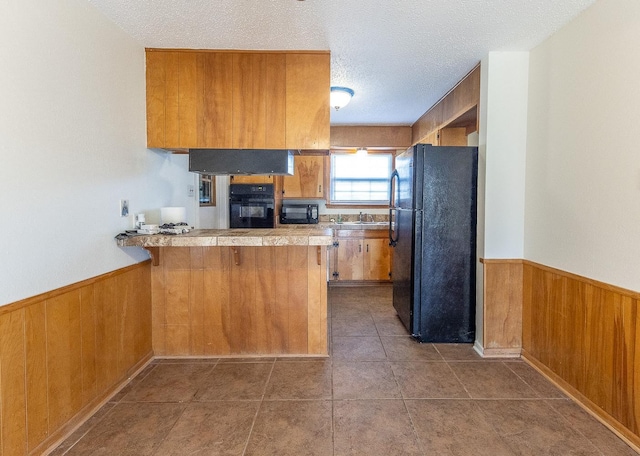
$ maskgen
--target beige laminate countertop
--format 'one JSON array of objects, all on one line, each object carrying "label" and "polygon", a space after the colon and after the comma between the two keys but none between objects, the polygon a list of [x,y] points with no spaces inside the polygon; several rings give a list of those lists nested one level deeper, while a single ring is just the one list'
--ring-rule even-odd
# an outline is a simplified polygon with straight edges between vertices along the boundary
[{"label": "beige laminate countertop", "polygon": [[267,229],[205,229],[193,230],[188,233],[177,235],[135,235],[121,239],[117,239],[117,245],[121,247],[133,246],[144,247],[188,247],[211,246],[282,246],[293,245],[324,246],[332,244],[333,232],[332,228],[306,225],[306,227]]}]

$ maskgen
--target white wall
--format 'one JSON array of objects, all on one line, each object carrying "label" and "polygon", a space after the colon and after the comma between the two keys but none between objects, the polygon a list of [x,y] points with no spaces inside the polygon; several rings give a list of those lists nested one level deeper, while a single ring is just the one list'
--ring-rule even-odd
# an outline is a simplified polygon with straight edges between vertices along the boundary
[{"label": "white wall", "polygon": [[480,85],[484,95],[481,100],[480,135],[481,152],[485,167],[484,186],[484,257],[496,259],[522,258],[524,253],[525,193],[525,169],[527,122],[529,52],[490,52],[481,64],[483,84]]},{"label": "white wall", "polygon": [[0,62],[0,198],[2,233],[0,240],[0,306],[12,302],[126,266],[148,257],[142,249],[118,249],[113,238],[117,233],[132,226],[133,219],[118,217],[120,198],[129,199],[131,212],[154,211],[165,205],[188,206],[189,222],[195,222],[194,198],[187,197],[187,185],[193,183],[193,176],[187,172],[186,156],[174,156],[145,149],[145,102],[144,49],[121,31],[85,1],[9,0],[4,2],[0,19]]},{"label": "white wall", "polygon": [[216,205],[199,207],[198,218],[196,224],[198,228],[207,229],[225,229],[229,228],[229,176],[215,176],[216,194]]},{"label": "white wall", "polygon": [[531,52],[527,161],[525,258],[547,265],[633,290],[640,291],[640,149],[637,138],[640,118],[640,4],[637,0],[599,0],[577,18]]},{"label": "white wall", "polygon": [[[524,253],[526,135],[527,131],[528,52],[490,52],[481,63],[481,79],[478,145],[479,149],[478,168],[478,202],[477,253],[478,259],[503,259],[522,258]],[[476,342],[483,346],[484,293],[483,267],[478,261],[476,269]]]}]

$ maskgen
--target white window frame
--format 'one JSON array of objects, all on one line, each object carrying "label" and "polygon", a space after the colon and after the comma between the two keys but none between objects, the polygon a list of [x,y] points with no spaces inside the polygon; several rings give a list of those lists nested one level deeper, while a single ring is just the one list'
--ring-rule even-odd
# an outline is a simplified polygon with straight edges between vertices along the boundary
[{"label": "white window frame", "polygon": [[[334,185],[336,180],[334,172],[334,156],[347,155],[355,156],[355,151],[332,150],[330,156],[330,166],[328,206],[388,206],[388,194],[384,199],[378,200],[338,200],[334,199],[335,192]],[[379,151],[369,151],[368,154],[373,155],[387,155],[389,158],[389,165],[388,176],[384,178],[387,184],[394,166],[394,150],[381,150]],[[379,181],[383,179],[375,179]]]}]

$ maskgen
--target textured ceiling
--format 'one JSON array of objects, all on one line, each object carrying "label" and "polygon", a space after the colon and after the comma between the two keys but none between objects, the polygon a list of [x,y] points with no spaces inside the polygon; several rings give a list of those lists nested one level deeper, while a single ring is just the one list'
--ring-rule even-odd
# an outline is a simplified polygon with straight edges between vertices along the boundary
[{"label": "textured ceiling", "polygon": [[356,94],[348,106],[331,114],[331,125],[411,125],[490,51],[529,50],[575,17],[596,0],[276,0],[87,0],[146,47],[269,50],[331,50],[331,84],[351,87]]}]

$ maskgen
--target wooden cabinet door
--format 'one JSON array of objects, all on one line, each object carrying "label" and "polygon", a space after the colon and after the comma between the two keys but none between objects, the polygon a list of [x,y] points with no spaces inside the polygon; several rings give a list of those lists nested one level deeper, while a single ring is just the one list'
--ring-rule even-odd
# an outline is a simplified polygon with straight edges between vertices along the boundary
[{"label": "wooden cabinet door", "polygon": [[363,240],[360,238],[341,238],[339,241],[339,245],[337,248],[337,264],[338,280],[342,281],[357,280],[363,280],[364,276],[363,265]]},{"label": "wooden cabinet door", "polygon": [[232,109],[233,123],[232,148],[281,149],[285,147],[285,93],[286,89],[285,72],[286,56],[282,54],[248,53],[233,53],[233,96]]},{"label": "wooden cabinet door", "polygon": [[323,185],[324,181],[324,156],[294,156],[294,176],[285,176],[283,179],[283,198],[300,198],[323,199],[324,195]]},{"label": "wooden cabinet door", "polygon": [[166,98],[166,85],[167,53],[161,52],[146,52],[146,101],[147,123],[147,147],[152,148],[161,148],[165,147],[165,130],[166,116],[165,112]]},{"label": "wooden cabinet door", "polygon": [[201,59],[197,53],[193,52],[163,51],[150,50],[146,52],[147,62],[147,71],[146,75],[147,91],[147,147],[174,149],[198,147],[199,110],[202,103],[203,81],[201,77]]},{"label": "wooden cabinet door", "polygon": [[328,53],[276,53],[185,51],[170,51],[150,49],[146,51],[147,67],[146,77],[147,99],[147,146],[152,148],[183,149],[194,147],[208,148],[329,149],[329,127],[330,57]]},{"label": "wooden cabinet door", "polygon": [[202,96],[199,100],[197,117],[198,131],[198,148],[232,148],[232,128],[233,124],[232,109],[232,61],[233,57],[232,53],[210,52],[198,52],[199,66],[198,85],[202,87]]},{"label": "wooden cabinet door", "polygon": [[274,184],[274,176],[260,175],[232,175],[230,181],[230,182],[234,184],[243,183],[263,183]]},{"label": "wooden cabinet door", "polygon": [[286,55],[286,147],[290,149],[329,149],[330,110],[329,102],[330,88],[330,55],[326,53],[291,53]]},{"label": "wooden cabinet door", "polygon": [[390,248],[388,244],[388,239],[384,238],[380,238],[376,239],[364,239],[364,280],[390,280]]}]

